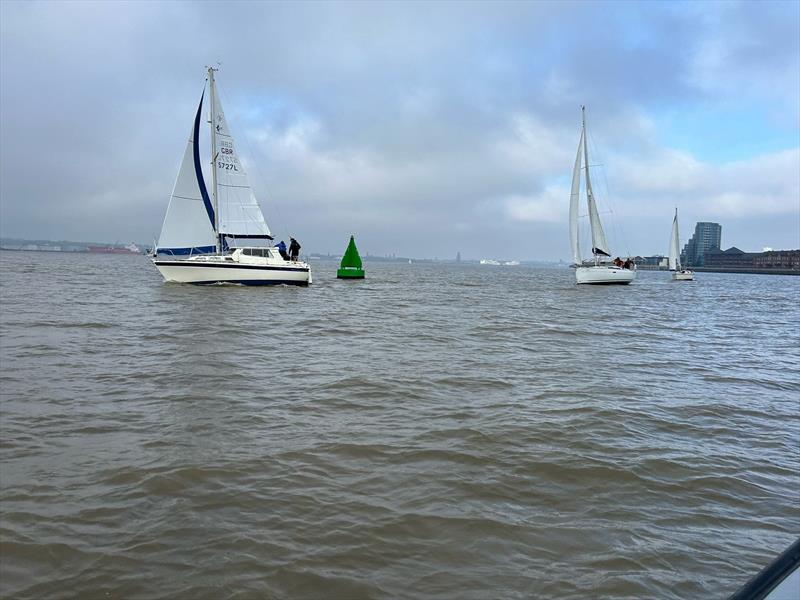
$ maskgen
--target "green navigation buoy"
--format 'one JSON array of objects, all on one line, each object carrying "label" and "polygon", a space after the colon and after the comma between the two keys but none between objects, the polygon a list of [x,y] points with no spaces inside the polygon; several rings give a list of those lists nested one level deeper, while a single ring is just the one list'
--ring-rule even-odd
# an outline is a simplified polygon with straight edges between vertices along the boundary
[{"label": "green navigation buoy", "polygon": [[365,276],[362,266],[362,262],[355,244],[353,235],[351,235],[349,243],[341,262],[340,267],[337,271],[337,278],[346,279],[363,279]]}]

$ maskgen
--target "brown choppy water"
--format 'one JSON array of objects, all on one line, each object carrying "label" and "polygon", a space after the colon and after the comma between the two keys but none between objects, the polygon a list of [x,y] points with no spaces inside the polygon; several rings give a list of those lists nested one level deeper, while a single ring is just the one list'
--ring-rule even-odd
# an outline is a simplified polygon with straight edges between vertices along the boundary
[{"label": "brown choppy water", "polygon": [[116,598],[723,598],[800,535],[800,278],[700,273],[694,283],[671,283],[665,273],[642,273],[631,288],[575,287],[572,270],[446,265],[368,264],[364,282],[337,282],[334,263],[315,264],[315,284],[308,289],[168,286],[144,257],[4,252],[0,254],[0,393],[0,596],[19,598],[103,597]]}]

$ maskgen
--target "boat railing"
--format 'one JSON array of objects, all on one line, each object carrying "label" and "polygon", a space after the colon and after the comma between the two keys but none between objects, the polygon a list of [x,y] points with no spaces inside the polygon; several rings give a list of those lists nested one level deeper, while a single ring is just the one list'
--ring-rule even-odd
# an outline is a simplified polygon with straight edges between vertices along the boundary
[{"label": "boat railing", "polygon": [[769,594],[800,567],[800,539],[798,539],[758,573],[754,576],[729,598],[729,600],[761,600],[769,597]]}]

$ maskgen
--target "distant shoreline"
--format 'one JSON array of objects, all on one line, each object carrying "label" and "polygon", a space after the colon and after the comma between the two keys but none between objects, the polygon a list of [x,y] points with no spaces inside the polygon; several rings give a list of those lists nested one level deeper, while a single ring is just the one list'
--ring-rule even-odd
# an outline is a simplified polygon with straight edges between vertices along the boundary
[{"label": "distant shoreline", "polygon": [[798,276],[800,275],[800,271],[796,270],[780,269],[768,269],[746,268],[718,268],[696,267],[690,267],[690,269],[696,272],[722,273],[737,274],[753,274],[776,275],[791,275]]},{"label": "distant shoreline", "polygon": [[[720,268],[698,267],[685,267],[696,272],[718,273],[739,274],[789,275],[800,275],[800,271],[796,270],[782,269],[768,269],[746,268]],[[636,270],[658,272],[670,272],[666,267],[657,267],[649,265],[638,265]]]},{"label": "distant shoreline", "polygon": [[[710,273],[774,275],[781,275],[800,276],[800,271],[784,269],[725,268],[689,267],[692,271]],[[87,254],[92,252],[81,249],[60,249],[41,247],[37,249],[0,246],[0,251],[50,253],[76,253]],[[452,260],[422,259],[411,259],[415,263],[460,264],[479,264],[478,260],[463,260],[459,262]],[[520,261],[523,266],[535,266],[551,268],[566,267],[566,263],[557,263],[530,261]],[[406,263],[409,259],[405,258],[389,258],[369,256],[364,258],[365,262],[389,262]],[[647,265],[638,265],[636,270],[655,272],[670,272],[666,268]],[[322,255],[312,255],[311,259],[337,262],[340,258]],[[130,255],[137,256],[143,254],[130,253]]]}]

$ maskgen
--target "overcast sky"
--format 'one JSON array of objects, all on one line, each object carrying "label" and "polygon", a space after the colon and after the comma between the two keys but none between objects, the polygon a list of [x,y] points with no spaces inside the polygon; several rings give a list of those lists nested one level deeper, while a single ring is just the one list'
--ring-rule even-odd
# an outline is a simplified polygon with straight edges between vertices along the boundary
[{"label": "overcast sky", "polygon": [[580,133],[580,104],[586,104],[595,185],[614,254],[666,254],[674,206],[679,208],[683,245],[699,220],[721,222],[723,249],[800,248],[800,4],[796,2],[615,2],[448,3],[24,2],[0,1],[0,236],[147,243],[158,235],[204,82],[206,64],[222,63],[218,81],[228,121],[266,219],[276,237],[297,236],[305,251],[342,253],[352,232],[362,252],[452,259],[459,250],[464,258],[569,259],[568,224],[569,180]]}]

